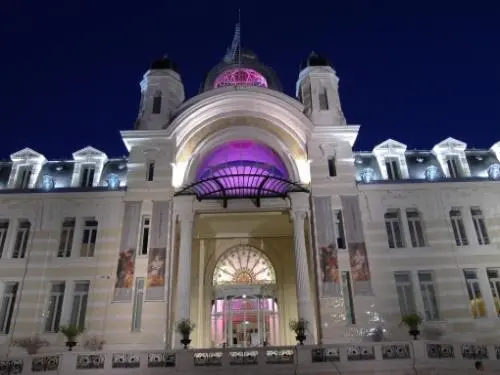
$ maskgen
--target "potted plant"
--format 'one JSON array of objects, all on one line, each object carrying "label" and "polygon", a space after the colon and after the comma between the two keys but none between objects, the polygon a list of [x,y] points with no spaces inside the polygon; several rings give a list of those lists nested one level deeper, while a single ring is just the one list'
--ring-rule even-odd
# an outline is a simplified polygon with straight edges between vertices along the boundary
[{"label": "potted plant", "polygon": [[184,349],[187,349],[189,344],[191,343],[190,336],[193,331],[195,328],[195,324],[188,319],[182,319],[184,320],[180,320],[177,324],[176,330],[181,336],[182,337],[180,341],[184,346]]},{"label": "potted plant", "polygon": [[298,344],[303,345],[304,341],[306,340],[306,336],[305,334],[307,329],[308,323],[305,319],[301,318],[297,319],[299,320],[292,320],[289,322],[289,326],[292,331],[296,334],[296,340],[300,343]]},{"label": "potted plant", "polygon": [[406,326],[409,330],[409,334],[417,341],[419,334],[420,336],[420,332],[419,328],[422,323],[422,319],[420,315],[416,313],[411,313],[403,316],[401,321],[400,326]]},{"label": "potted plant", "polygon": [[45,346],[49,346],[49,342],[41,338],[37,335],[27,337],[23,337],[16,339],[12,340],[12,345],[24,348],[29,355],[33,355],[37,353],[39,349]]},{"label": "potted plant", "polygon": [[84,343],[84,348],[94,351],[102,350],[105,343],[105,340],[104,340],[99,337],[95,336],[90,336],[92,337],[87,338]]},{"label": "potted plant", "polygon": [[78,336],[84,332],[84,329],[81,328],[74,325],[67,325],[69,326],[64,326],[60,327],[60,331],[66,338],[66,347],[67,345],[69,351],[72,351],[72,348],[77,344],[76,340]]}]

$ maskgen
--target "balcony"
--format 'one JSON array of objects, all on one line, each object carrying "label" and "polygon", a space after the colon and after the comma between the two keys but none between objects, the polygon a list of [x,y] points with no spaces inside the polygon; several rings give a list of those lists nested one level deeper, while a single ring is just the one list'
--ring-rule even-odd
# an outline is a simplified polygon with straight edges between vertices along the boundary
[{"label": "balcony", "polygon": [[475,361],[482,360],[487,372],[500,369],[500,345],[489,345],[450,343],[423,341],[409,342],[354,343],[320,346],[274,347],[179,350],[175,352],[154,351],[120,352],[103,351],[91,352],[80,351],[56,353],[41,353],[33,356],[15,357],[0,360],[0,375],[21,374],[25,375],[43,372],[49,372],[65,375],[97,373],[102,374],[161,374],[215,372],[257,371],[261,374],[291,373],[310,374],[328,373],[332,374],[364,374],[384,374],[393,373],[401,374],[414,373],[417,369],[419,374],[473,374]]}]

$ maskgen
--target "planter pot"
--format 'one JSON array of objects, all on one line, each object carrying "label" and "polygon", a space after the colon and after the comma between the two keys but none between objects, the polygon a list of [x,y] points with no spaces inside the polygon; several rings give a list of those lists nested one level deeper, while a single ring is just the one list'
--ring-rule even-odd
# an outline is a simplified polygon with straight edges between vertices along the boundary
[{"label": "planter pot", "polygon": [[296,339],[299,343],[300,345],[304,345],[304,341],[306,340],[306,335],[302,333],[298,333],[296,337]]},{"label": "planter pot", "polygon": [[68,351],[72,351],[72,349],[75,345],[76,347],[77,342],[75,341],[67,341],[66,344],[67,348],[68,346]]},{"label": "planter pot", "polygon": [[182,336],[184,337],[180,340],[181,344],[182,344],[184,345],[184,349],[188,349],[188,346],[191,342],[190,338],[188,337],[190,336]]},{"label": "planter pot", "polygon": [[420,331],[417,329],[411,329],[410,331],[409,329],[409,333],[412,337],[413,335],[414,340],[418,340],[418,336],[420,335]]}]

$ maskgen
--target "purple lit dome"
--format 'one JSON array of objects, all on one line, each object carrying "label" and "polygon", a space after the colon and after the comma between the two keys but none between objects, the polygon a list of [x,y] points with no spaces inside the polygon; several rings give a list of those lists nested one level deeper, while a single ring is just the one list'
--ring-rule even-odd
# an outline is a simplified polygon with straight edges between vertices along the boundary
[{"label": "purple lit dome", "polygon": [[234,69],[229,69],[221,73],[216,79],[214,83],[214,88],[229,86],[234,86],[238,85],[243,86],[250,86],[267,87],[267,81],[264,76],[253,69],[245,68],[232,68]]},{"label": "purple lit dome", "polygon": [[250,196],[261,195],[278,195],[285,192],[288,185],[288,172],[286,166],[276,152],[267,146],[250,140],[239,140],[226,143],[215,148],[203,159],[197,171],[196,181],[205,181],[203,185],[203,195]]}]

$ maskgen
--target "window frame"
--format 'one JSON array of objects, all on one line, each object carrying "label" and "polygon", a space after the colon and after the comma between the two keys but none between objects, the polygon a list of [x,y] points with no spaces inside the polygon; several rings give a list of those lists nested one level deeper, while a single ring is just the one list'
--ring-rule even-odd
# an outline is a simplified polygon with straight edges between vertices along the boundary
[{"label": "window frame", "polygon": [[[427,247],[427,241],[425,233],[424,221],[422,215],[421,211],[415,208],[407,208],[405,211],[407,223],[411,246],[415,248]],[[416,216],[409,216],[414,214]]]},{"label": "window frame", "polygon": [[[412,275],[410,271],[393,271],[393,276],[396,288],[396,294],[401,315],[402,316],[418,312],[416,296],[412,278]],[[408,279],[404,281],[398,280],[397,276],[403,276]],[[410,295],[408,297],[404,290],[409,291]],[[400,303],[404,300],[405,306]]]},{"label": "window frame", "polygon": [[[465,226],[464,216],[461,208],[452,208],[449,212],[449,218],[455,243],[455,245],[461,247],[470,245],[469,236],[468,238],[467,230]],[[454,213],[458,213],[458,215],[453,215]]]},{"label": "window frame", "polygon": [[24,259],[26,256],[31,236],[31,222],[26,219],[19,219],[18,224],[16,230],[12,252],[11,257],[13,259]]},{"label": "window frame", "polygon": [[[12,326],[12,322],[18,297],[19,289],[19,281],[8,281],[4,283],[4,287],[0,303],[0,334],[9,334],[11,330]],[[8,291],[9,286],[13,287],[13,291]],[[9,305],[4,306],[5,302]]]},{"label": "window frame", "polygon": [[60,236],[59,240],[57,256],[59,258],[67,258],[71,257],[72,253],[75,235],[76,225],[76,218],[73,217],[69,218],[65,218],[62,223],[61,226]]},{"label": "window frame", "polygon": [[476,236],[476,239],[479,245],[490,245],[491,243],[486,223],[486,219],[482,210],[478,207],[471,207],[470,210],[473,225]]},{"label": "window frame", "polygon": [[82,230],[82,235],[80,243],[80,248],[79,257],[84,258],[90,258],[95,256],[95,249],[96,245],[99,226],[98,220],[94,218],[86,218],[83,223]]},{"label": "window frame", "polygon": [[[89,280],[77,280],[79,281],[74,281],[72,294],[71,309],[69,320],[69,324],[84,329],[87,316],[88,302],[89,300],[90,282]],[[77,291],[78,286],[84,286],[84,290]],[[75,307],[79,310],[75,313]],[[78,300],[78,306],[75,306],[77,302]]]},{"label": "window frame", "polygon": [[[44,326],[44,332],[51,333],[59,332],[60,327],[63,316],[63,310],[65,297],[66,287],[66,281],[53,281],[51,283],[47,303],[46,313],[47,313]],[[54,286],[62,286],[61,290],[55,290]]]},{"label": "window frame", "polygon": [[[393,209],[387,210],[384,214],[384,223],[386,231],[388,246],[390,249],[407,248],[406,244],[404,231],[403,224],[401,218],[401,213],[399,209]],[[398,231],[394,224],[397,224],[399,231],[399,239],[397,233]],[[395,217],[388,217],[388,215],[395,215]]]}]

